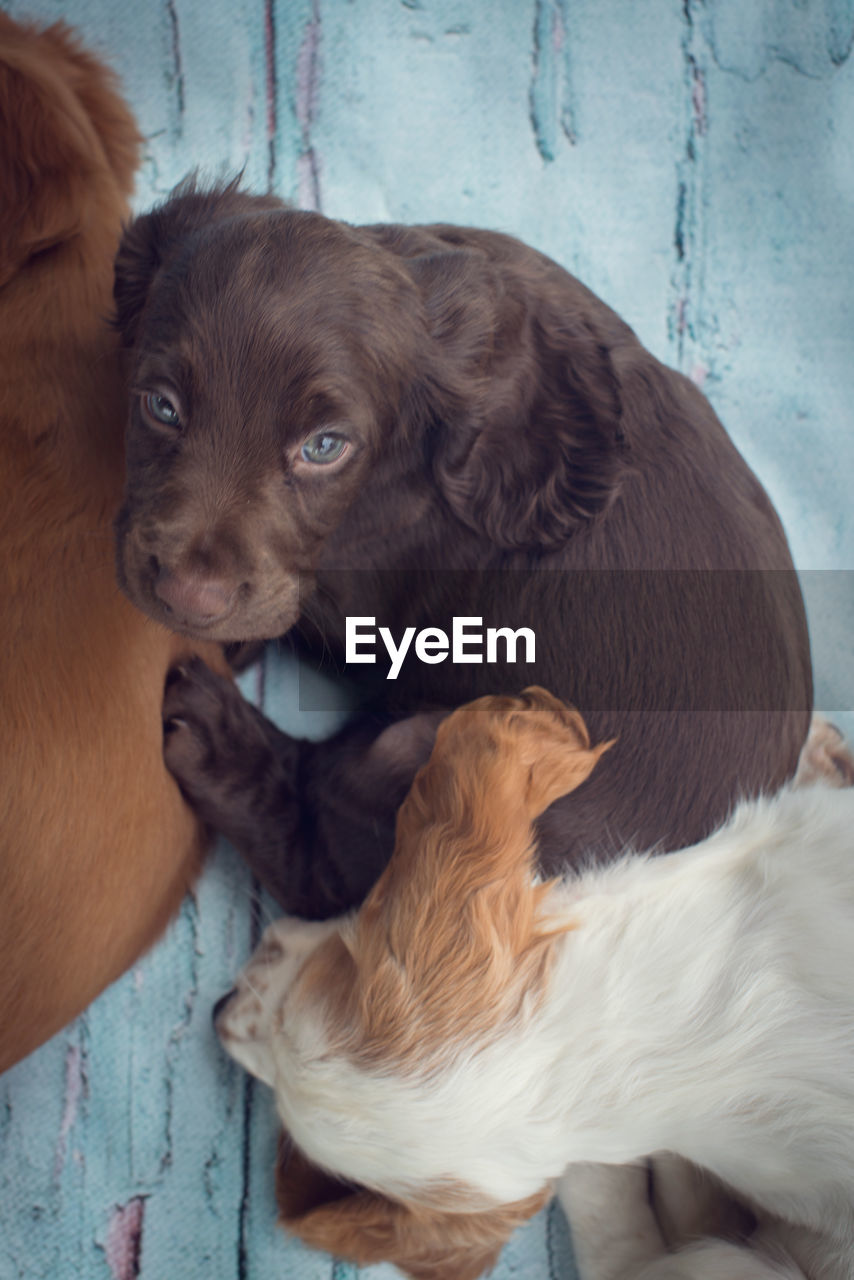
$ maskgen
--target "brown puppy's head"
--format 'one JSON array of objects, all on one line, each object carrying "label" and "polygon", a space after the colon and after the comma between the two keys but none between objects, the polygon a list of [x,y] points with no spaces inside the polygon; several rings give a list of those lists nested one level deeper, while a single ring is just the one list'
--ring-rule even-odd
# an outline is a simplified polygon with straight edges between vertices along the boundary
[{"label": "brown puppy's head", "polygon": [[419,299],[412,283],[393,257],[377,253],[351,229],[312,213],[293,211],[271,197],[250,197],[232,185],[213,192],[198,193],[190,183],[161,208],[133,223],[118,255],[115,291],[120,329],[134,351],[126,501],[118,522],[120,583],[137,605],[173,627],[220,640],[274,637],[294,623],[300,611],[299,591],[310,579],[326,541],[357,494],[390,465],[396,408],[406,394],[404,369],[413,361]]},{"label": "brown puppy's head", "polygon": [[[362,1261],[393,1260],[416,1277],[475,1277],[489,1264],[512,1229],[544,1204],[559,1158],[538,1128],[535,1099],[553,1050],[530,1031],[545,1004],[556,943],[573,925],[549,884],[539,884],[533,870],[533,821],[553,800],[583,783],[607,744],[592,749],[581,717],[542,689],[532,687],[519,697],[488,697],[460,708],[440,724],[430,762],[420,771],[400,812],[394,856],[360,911],[346,920],[315,923],[284,919],[273,923],[215,1019],[224,1046],[237,1061],[274,1089],[279,1115],[302,1156],[288,1149],[278,1186],[283,1222],[309,1242]],[[306,1160],[351,1184],[311,1169]]]},{"label": "brown puppy's head", "polygon": [[119,328],[133,355],[126,502],[118,523],[118,579],[137,605],[174,628],[218,640],[265,638],[283,633],[300,615],[300,588],[310,590],[316,568],[366,567],[359,547],[370,544],[375,568],[393,568],[402,537],[417,521],[477,530],[497,546],[552,546],[611,500],[619,415],[608,353],[584,316],[571,316],[537,254],[499,236],[507,266],[448,229],[356,228],[228,187],[201,193],[190,183],[129,228],[117,258],[115,291]]},{"label": "brown puppy's head", "polygon": [[115,223],[132,188],[140,139],[134,120],[118,93],[114,75],[81,48],[70,29],[61,22],[47,28],[18,23],[0,12],[0,234],[0,286],[13,276],[24,264],[51,249],[73,240],[93,224],[97,230],[103,225],[103,201],[110,202]]}]

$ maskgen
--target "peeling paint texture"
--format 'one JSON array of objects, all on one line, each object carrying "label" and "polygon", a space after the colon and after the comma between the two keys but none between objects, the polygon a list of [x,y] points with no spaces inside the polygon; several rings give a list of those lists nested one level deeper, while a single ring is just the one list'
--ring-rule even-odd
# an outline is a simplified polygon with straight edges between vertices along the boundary
[{"label": "peeling paint texture", "polygon": [[577,142],[571,93],[570,41],[568,37],[569,6],[566,0],[536,0],[533,45],[533,61],[530,94],[531,124],[540,154],[545,161],[555,161],[561,132],[565,141],[571,144]]},{"label": "peeling paint texture", "polygon": [[[777,504],[803,575],[812,627],[819,703],[849,734],[854,733],[854,235],[854,0],[342,0],[148,0],[140,5],[98,0],[0,0],[13,15],[68,20],[118,70],[146,140],[136,206],[148,207],[194,167],[212,178],[243,169],[245,184],[349,221],[455,221],[513,232],[563,263],[620,312],[654,353],[700,385]],[[0,1280],[36,1277],[83,1280],[394,1280],[392,1267],[356,1268],[302,1248],[276,1230],[272,1179],[276,1128],[271,1097],[224,1058],[211,1028],[210,1012],[272,913],[229,848],[222,846],[161,942],[69,1028],[0,1080]],[[560,1210],[553,1205],[513,1238],[493,1276],[497,1280],[573,1280],[570,1241]],[[300,713],[296,669],[286,655],[269,652],[262,672],[245,676],[246,692],[287,728],[317,736],[334,728],[334,716]]]},{"label": "peeling paint texture", "polygon": [[145,1202],[142,1197],[136,1197],[125,1206],[116,1206],[111,1216],[105,1245],[104,1252],[113,1280],[135,1280],[140,1275],[142,1248],[142,1236]]}]

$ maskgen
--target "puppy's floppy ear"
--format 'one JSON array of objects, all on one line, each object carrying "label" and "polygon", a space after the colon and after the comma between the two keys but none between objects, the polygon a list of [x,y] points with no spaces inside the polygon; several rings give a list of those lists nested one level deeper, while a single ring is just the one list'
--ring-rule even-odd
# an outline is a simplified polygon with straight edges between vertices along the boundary
[{"label": "puppy's floppy ear", "polygon": [[616,493],[623,449],[619,387],[607,344],[583,299],[578,300],[554,276],[528,265],[522,245],[515,256],[508,256],[498,269],[479,251],[462,248],[409,260],[409,268],[421,291],[440,361],[430,376],[439,393],[438,409],[445,429],[434,457],[434,473],[441,492],[458,518],[506,549],[556,548],[580,525],[607,507]]},{"label": "puppy's floppy ear", "polygon": [[152,283],[158,271],[182,243],[213,222],[237,214],[284,208],[284,202],[273,196],[254,196],[239,189],[240,176],[228,183],[202,190],[197,187],[196,174],[191,174],[174,189],[167,200],[149,212],[134,219],[124,233],[115,262],[114,297],[116,308],[116,324],[125,346],[132,346],[137,336],[138,326]]},{"label": "puppy's floppy ear", "polygon": [[390,1261],[415,1280],[475,1280],[494,1264],[512,1231],[542,1208],[549,1196],[546,1190],[518,1204],[483,1212],[444,1213],[406,1207],[362,1187],[340,1182],[313,1166],[285,1135],[280,1141],[276,1173],[276,1193],[281,1225],[309,1245],[363,1265]]},{"label": "puppy's floppy ear", "polygon": [[523,691],[520,701],[525,708],[517,722],[524,737],[520,752],[529,769],[526,798],[532,818],[538,816],[556,800],[574,790],[591,774],[601,755],[613,745],[614,739],[591,747],[589,733],[581,714],[539,686],[530,686]]}]

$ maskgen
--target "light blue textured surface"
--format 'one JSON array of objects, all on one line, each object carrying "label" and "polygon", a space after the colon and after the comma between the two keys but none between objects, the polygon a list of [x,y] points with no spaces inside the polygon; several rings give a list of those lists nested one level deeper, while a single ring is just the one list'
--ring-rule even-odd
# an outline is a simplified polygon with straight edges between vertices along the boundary
[{"label": "light blue textured surface", "polygon": [[[443,0],[34,0],[4,5],[14,15],[67,20],[119,71],[148,143],[136,201],[143,208],[195,166],[214,176],[244,167],[246,182],[349,220],[451,220],[513,231],[566,264],[626,317],[653,352],[698,380],[777,503],[805,578],[816,656],[819,702],[850,734],[854,729],[854,602],[848,570],[854,569],[854,315],[854,89],[853,0]],[[286,1242],[273,1226],[271,1100],[225,1061],[210,1028],[210,1007],[246,956],[258,927],[250,880],[229,850],[222,847],[162,943],[67,1030],[0,1081],[0,1279],[118,1280],[350,1280],[355,1270]],[[496,1273],[497,1280],[564,1280],[572,1275],[564,1224],[554,1207],[515,1237]],[[266,710],[291,727],[299,726],[293,670],[271,656],[264,690]],[[372,1268],[370,1280],[391,1280],[391,1268]]]}]

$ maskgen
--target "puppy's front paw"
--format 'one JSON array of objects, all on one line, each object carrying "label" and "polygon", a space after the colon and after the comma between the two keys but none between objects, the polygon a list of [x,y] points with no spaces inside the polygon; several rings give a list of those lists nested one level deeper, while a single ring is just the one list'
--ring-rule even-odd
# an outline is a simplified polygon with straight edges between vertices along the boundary
[{"label": "puppy's front paw", "polygon": [[170,671],[163,704],[165,763],[203,821],[226,835],[236,847],[246,854],[260,844],[276,846],[282,829],[292,830],[299,746],[245,699],[235,684],[211,671],[200,659],[194,659]]},{"label": "puppy's front paw", "polygon": [[174,668],[168,673],[163,706],[164,756],[167,766],[179,782],[192,792],[194,783],[214,762],[216,755],[215,742],[219,735],[220,706],[222,700],[219,685],[228,685],[227,681],[214,674],[200,659],[196,658]]},{"label": "puppy's front paw", "polygon": [[167,678],[163,707],[165,763],[189,799],[205,811],[208,820],[216,822],[216,811],[224,793],[244,778],[247,764],[258,750],[258,715],[231,681],[211,671],[201,659],[195,658],[172,669]]}]

